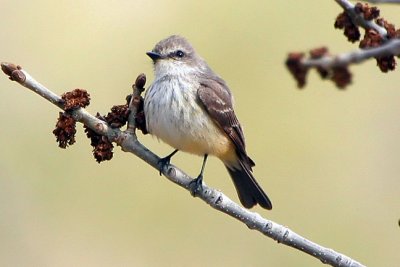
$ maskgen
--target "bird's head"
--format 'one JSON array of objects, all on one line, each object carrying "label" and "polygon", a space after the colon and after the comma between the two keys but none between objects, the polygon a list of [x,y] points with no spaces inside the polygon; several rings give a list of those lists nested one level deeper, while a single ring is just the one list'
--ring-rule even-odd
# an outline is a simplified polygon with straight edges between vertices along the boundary
[{"label": "bird's head", "polygon": [[207,67],[206,63],[197,54],[194,49],[188,41],[184,38],[177,35],[173,35],[165,39],[164,39],[157,43],[152,51],[145,53],[153,60],[155,72],[156,77],[161,77],[165,75],[184,75],[189,73],[193,73],[201,70]]}]

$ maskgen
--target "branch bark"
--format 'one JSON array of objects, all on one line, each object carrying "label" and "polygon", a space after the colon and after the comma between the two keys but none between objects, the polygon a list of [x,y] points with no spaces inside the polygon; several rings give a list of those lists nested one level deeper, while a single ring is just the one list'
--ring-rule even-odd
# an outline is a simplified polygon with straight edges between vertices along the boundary
[{"label": "branch bark", "polygon": [[[313,242],[305,238],[286,227],[262,217],[257,213],[249,211],[238,204],[234,202],[221,192],[204,184],[202,190],[199,190],[197,196],[213,208],[222,212],[242,222],[250,229],[256,230],[278,242],[294,248],[306,253],[318,259],[324,263],[333,266],[337,266],[360,267],[364,265],[347,256]],[[84,124],[99,134],[106,136],[110,140],[120,146],[123,151],[132,153],[140,158],[155,169],[159,170],[159,157],[139,142],[135,132],[135,122],[136,108],[134,104],[135,98],[140,96],[142,92],[134,85],[133,94],[129,107],[131,112],[128,122],[127,130],[123,131],[111,128],[107,123],[89,114],[85,109],[81,108],[70,111],[75,120]],[[10,77],[10,79],[33,91],[60,108],[64,109],[63,100],[57,95],[38,82],[27,72],[20,67],[9,63],[2,63],[1,67],[4,73]],[[171,165],[163,170],[162,174],[171,181],[189,191],[189,185],[193,178],[190,177],[176,166]]]},{"label": "branch bark", "polygon": [[[307,77],[310,69],[315,68],[322,79],[333,81],[338,88],[343,89],[352,82],[352,74],[349,69],[350,64],[357,64],[372,58],[376,59],[377,64],[381,72],[387,72],[395,70],[396,66],[396,61],[395,56],[400,57],[400,30],[396,30],[394,25],[390,23],[380,16],[380,11],[376,7],[372,7],[367,4],[353,4],[347,0],[334,0],[344,11],[337,16],[335,22],[334,27],[342,30],[347,39],[353,43],[358,42],[361,49],[354,51],[331,56],[327,47],[321,47],[310,50],[308,56],[306,53],[296,52],[289,53],[286,61],[286,65],[289,71],[297,82],[297,87],[302,88],[306,85]],[[365,29],[365,32],[362,40],[360,41],[361,34],[359,28]]]},{"label": "branch bark", "polygon": [[377,57],[381,57],[391,55],[400,55],[400,39],[393,39],[378,47],[366,49],[361,49],[354,51],[337,55],[329,56],[325,56],[317,59],[307,58],[301,61],[302,65],[306,67],[320,67],[326,69],[337,67],[345,66],[356,63],[356,64],[361,63],[366,60]]},{"label": "branch bark", "polygon": [[[382,38],[385,41],[383,45],[374,48],[364,49],[332,56],[327,56],[317,59],[306,59],[301,62],[307,67],[315,67],[330,68],[344,66],[354,63],[360,63],[368,59],[392,55],[400,55],[400,39],[387,40],[387,30],[383,27],[377,24],[372,20],[366,20],[362,14],[358,14],[355,12],[354,5],[347,0],[335,0],[352,19],[353,23],[365,29],[371,29],[376,31]],[[375,1],[367,1],[365,2],[381,3],[383,2],[400,3],[400,0],[382,0]]]},{"label": "branch bark", "polygon": [[362,0],[365,2],[373,3],[377,4],[390,3],[400,3],[400,0]]},{"label": "branch bark", "polygon": [[[335,0],[352,19],[353,23],[367,30],[370,29],[375,30],[382,38],[384,42],[381,46],[373,48],[359,50],[334,56],[328,56],[318,59],[307,59],[303,61],[304,66],[311,67],[316,67],[329,68],[343,66],[355,63],[360,63],[368,59],[393,55],[400,55],[400,39],[394,39],[388,40],[387,31],[385,28],[377,24],[372,20],[366,20],[362,14],[358,14],[355,12],[354,5],[347,0]],[[373,1],[366,1],[364,2],[379,3],[400,3],[400,0],[377,0]]]},{"label": "branch bark", "polygon": [[357,14],[355,11],[354,7],[356,6],[347,0],[335,0],[343,9],[352,19],[353,22],[357,25],[365,29],[372,29],[379,33],[380,35],[386,39],[387,32],[386,29],[376,24],[374,21],[370,20],[366,20],[362,14]]}]

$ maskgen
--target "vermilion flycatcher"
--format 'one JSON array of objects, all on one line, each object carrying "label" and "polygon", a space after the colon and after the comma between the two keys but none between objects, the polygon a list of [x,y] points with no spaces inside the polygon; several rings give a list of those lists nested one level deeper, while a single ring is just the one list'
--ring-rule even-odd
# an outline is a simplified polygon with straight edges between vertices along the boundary
[{"label": "vermilion flycatcher", "polygon": [[233,109],[233,97],[224,80],[214,73],[205,61],[195,51],[188,41],[182,37],[173,35],[157,43],[153,50],[147,53],[154,63],[155,80],[146,92],[144,103],[144,107],[147,129],[150,133],[176,149],[174,152],[160,161],[160,169],[169,164],[170,159],[178,150],[204,156],[203,164],[200,174],[192,183],[197,188],[202,185],[203,173],[208,154],[213,155],[222,160],[234,183],[240,200],[244,207],[250,208],[257,204],[267,209],[272,209],[272,203],[256,181],[252,173],[252,167],[256,165],[246,153],[245,142],[243,131]]}]

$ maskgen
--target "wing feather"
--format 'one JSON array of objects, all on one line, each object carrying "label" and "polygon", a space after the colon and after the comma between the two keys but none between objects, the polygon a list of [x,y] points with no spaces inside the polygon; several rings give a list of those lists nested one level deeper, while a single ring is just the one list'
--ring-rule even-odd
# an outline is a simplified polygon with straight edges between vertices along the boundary
[{"label": "wing feather", "polygon": [[233,100],[231,92],[222,79],[202,79],[200,82],[200,86],[197,92],[198,98],[207,112],[217,125],[223,129],[223,130],[232,141],[235,146],[238,156],[250,169],[255,163],[247,156],[243,131],[241,126],[235,114],[233,107]]}]

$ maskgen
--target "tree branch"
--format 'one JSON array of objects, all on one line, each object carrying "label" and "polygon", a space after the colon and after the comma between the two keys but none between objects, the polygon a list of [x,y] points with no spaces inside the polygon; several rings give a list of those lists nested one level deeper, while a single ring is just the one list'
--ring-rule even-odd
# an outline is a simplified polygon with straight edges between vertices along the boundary
[{"label": "tree branch", "polygon": [[354,24],[359,26],[365,29],[370,29],[374,30],[379,33],[382,37],[386,39],[387,32],[386,29],[376,24],[374,21],[365,19],[362,13],[357,13],[354,8],[356,6],[347,0],[335,0],[351,18]]},{"label": "tree branch", "polygon": [[[360,267],[364,265],[350,258],[331,249],[319,245],[303,237],[286,227],[261,217],[258,213],[252,212],[242,207],[217,190],[211,188],[204,184],[202,190],[199,190],[197,196],[212,207],[242,222],[251,229],[256,230],[280,243],[287,245],[304,252],[318,259],[324,263],[333,266],[339,266]],[[131,112],[128,122],[127,130],[123,131],[111,127],[105,122],[91,115],[85,109],[80,108],[69,111],[74,119],[82,123],[99,134],[105,136],[111,141],[120,146],[123,151],[132,153],[140,158],[157,170],[159,169],[158,161],[161,159],[139,142],[135,133],[135,119],[136,111],[135,102],[142,92],[138,88],[142,86],[133,86],[133,95],[131,99],[129,107]],[[4,73],[8,75],[10,79],[33,91],[57,106],[64,110],[64,105],[63,100],[38,82],[20,67],[9,63],[2,63],[1,67]],[[174,183],[188,190],[192,178],[175,166],[171,165],[162,170],[162,174]],[[140,75],[135,82],[141,81],[144,83]]]},{"label": "tree branch", "polygon": [[400,3],[400,0],[363,0],[364,2],[368,2],[377,4],[390,3]]},{"label": "tree branch", "polygon": [[302,65],[306,67],[319,67],[327,69],[336,67],[340,67],[355,63],[358,64],[362,62],[371,58],[388,56],[389,55],[400,55],[400,39],[393,39],[378,47],[366,49],[361,50],[361,49],[354,51],[337,55],[326,56],[319,58],[314,59],[312,58],[308,58],[301,60]]},{"label": "tree branch", "polygon": [[[359,45],[360,50],[345,53],[337,55],[330,55],[328,48],[324,47],[312,49],[307,57],[305,53],[297,52],[289,53],[286,63],[287,68],[297,82],[298,87],[302,88],[305,86],[308,73],[310,69],[315,68],[323,79],[328,79],[334,82],[338,88],[343,89],[352,82],[352,75],[349,69],[349,65],[360,63],[368,59],[375,58],[378,66],[381,72],[385,72],[393,71],[396,67],[396,61],[395,56],[400,56],[400,29],[396,30],[394,25],[390,23],[380,16],[380,10],[367,4],[358,3],[355,5],[347,0],[335,0],[336,3],[341,6],[344,11],[337,16],[335,22],[334,27],[338,29],[342,29],[344,34],[350,42],[354,43],[360,41]],[[359,28],[363,28],[365,32],[362,40],[360,40],[361,34]]]}]

